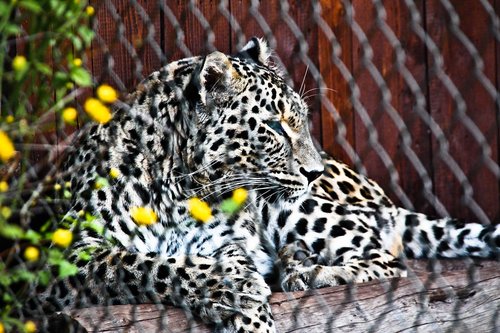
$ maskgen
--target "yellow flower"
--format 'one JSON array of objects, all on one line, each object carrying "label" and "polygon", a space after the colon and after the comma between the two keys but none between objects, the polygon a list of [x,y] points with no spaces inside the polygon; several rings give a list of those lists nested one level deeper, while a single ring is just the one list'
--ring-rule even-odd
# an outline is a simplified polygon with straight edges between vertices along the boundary
[{"label": "yellow flower", "polygon": [[15,122],[13,121],[15,120],[14,116],[10,115],[9,114],[6,118],[6,122],[9,123]]},{"label": "yellow flower", "polygon": [[39,258],[40,253],[38,249],[39,248],[37,248],[33,246],[29,246],[25,249],[24,254],[24,258],[29,261],[37,261]]},{"label": "yellow flower", "polygon": [[98,98],[103,102],[108,103],[112,103],[116,101],[118,97],[118,95],[115,89],[110,86],[106,84],[103,84],[98,87],[96,91]]},{"label": "yellow flower", "polygon": [[37,330],[36,324],[33,321],[29,320],[25,322],[24,327],[26,333],[35,333]]},{"label": "yellow flower", "polygon": [[238,188],[233,192],[232,199],[239,205],[243,204],[246,200],[248,196],[248,193],[246,189],[242,188]]},{"label": "yellow flower", "polygon": [[73,235],[71,231],[66,229],[58,229],[53,233],[52,238],[52,242],[56,245],[60,247],[65,248],[69,246],[72,242],[73,238]]},{"label": "yellow flower", "polygon": [[101,124],[104,124],[110,121],[112,117],[111,111],[100,101],[94,98],[88,98],[83,105],[85,110],[93,120]]},{"label": "yellow flower", "polygon": [[212,212],[210,207],[207,203],[196,197],[194,197],[188,200],[188,209],[191,215],[197,220],[205,223],[212,218]]},{"label": "yellow flower", "polygon": [[66,181],[64,185],[66,188],[70,188],[71,186],[71,182],[67,181],[67,183]]},{"label": "yellow flower", "polygon": [[89,5],[90,6],[87,6],[85,10],[86,10],[86,14],[89,16],[93,16],[95,14],[95,10],[94,7],[93,7]]},{"label": "yellow flower", "polygon": [[0,181],[0,192],[4,192],[8,191],[9,187],[8,183],[5,181]]},{"label": "yellow flower", "polygon": [[154,210],[148,207],[132,207],[130,210],[130,214],[133,220],[139,225],[151,225],[157,222],[158,218],[157,215]]},{"label": "yellow flower", "polygon": [[0,158],[3,162],[7,162],[10,159],[15,156],[15,151],[13,143],[5,132],[0,130]]},{"label": "yellow flower", "polygon": [[0,213],[5,219],[9,219],[11,217],[12,213],[11,209],[8,207],[1,207],[0,209]]},{"label": "yellow flower", "polygon": [[79,210],[81,211],[77,211],[79,212],[77,213],[79,217],[83,217],[85,215],[85,211],[83,210]]},{"label": "yellow flower", "polygon": [[72,124],[74,123],[77,117],[77,113],[78,114],[76,109],[72,107],[67,107],[69,108],[65,108],[62,112],[62,117],[65,123]]},{"label": "yellow flower", "polygon": [[116,168],[111,168],[109,172],[110,177],[114,179],[118,178],[120,175],[120,171]]},{"label": "yellow flower", "polygon": [[54,187],[53,187],[55,191],[57,191],[61,190],[62,186],[59,184],[58,183],[54,184]]},{"label": "yellow flower", "polygon": [[5,328],[2,322],[0,322],[0,333],[5,333]]},{"label": "yellow flower", "polygon": [[80,67],[82,64],[82,60],[79,58],[75,58],[73,61],[73,65],[77,67]]},{"label": "yellow flower", "polygon": [[27,61],[25,57],[21,55],[16,55],[18,56],[15,56],[12,62],[12,67],[15,71],[19,72],[24,70],[26,69],[28,65]]}]

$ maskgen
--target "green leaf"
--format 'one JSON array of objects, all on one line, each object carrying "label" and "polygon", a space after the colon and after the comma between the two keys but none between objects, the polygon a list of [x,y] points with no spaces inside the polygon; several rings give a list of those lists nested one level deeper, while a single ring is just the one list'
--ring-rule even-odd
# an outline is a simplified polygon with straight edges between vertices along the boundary
[{"label": "green leaf", "polygon": [[97,189],[98,189],[109,186],[109,182],[106,178],[102,177],[97,177],[95,181],[94,187]]},{"label": "green leaf", "polygon": [[38,274],[38,282],[43,286],[47,286],[50,281],[51,275],[49,271],[39,271]]},{"label": "green leaf", "polygon": [[36,275],[35,274],[31,272],[26,270],[21,269],[15,271],[13,277],[15,281],[24,281],[31,282],[35,281],[36,277]]},{"label": "green leaf", "polygon": [[70,199],[72,195],[70,191],[66,190],[64,190],[63,193],[63,197],[66,199]]},{"label": "green leaf", "polygon": [[89,46],[94,37],[94,31],[88,27],[84,25],[83,25],[79,27],[77,31],[80,36],[83,40],[86,46]]},{"label": "green leaf", "polygon": [[31,11],[36,14],[41,12],[42,11],[42,7],[40,5],[37,1],[29,0],[22,0],[24,1],[19,1],[19,6],[28,10]]},{"label": "green leaf", "polygon": [[9,303],[11,303],[13,300],[13,298],[11,294],[6,292],[7,293],[4,293],[2,297],[4,302]]},{"label": "green leaf", "polygon": [[[2,13],[2,15],[6,15],[7,12],[8,14],[9,6],[6,2],[0,2],[0,13]],[[0,17],[2,17],[1,15]]]},{"label": "green leaf", "polygon": [[[6,35],[16,35],[20,33],[22,31],[19,25],[7,23],[4,27],[4,31]],[[0,10],[1,11],[2,11],[1,7]]]},{"label": "green leaf", "polygon": [[52,248],[54,249],[50,249],[48,255],[48,263],[51,265],[59,265],[61,261],[63,261],[64,260],[63,255],[58,249]]},{"label": "green leaf", "polygon": [[48,76],[52,75],[52,68],[46,64],[45,63],[37,62],[34,64],[36,69],[43,74],[48,75]]},{"label": "green leaf", "polygon": [[86,221],[82,223],[82,228],[85,228],[93,230],[99,234],[100,235],[102,235],[104,232],[104,227],[99,223],[94,220],[90,220],[92,221]]},{"label": "green leaf", "polygon": [[70,77],[69,77],[68,73],[63,72],[61,71],[57,71],[54,75],[54,82],[55,86],[59,88],[61,87],[65,87],[66,83],[70,81]]},{"label": "green leaf", "polygon": [[77,84],[83,87],[87,87],[91,85],[92,83],[91,75],[88,71],[81,67],[75,67],[71,69],[70,74],[70,78]]},{"label": "green leaf", "polygon": [[1,274],[0,275],[0,285],[5,286],[9,286],[12,282],[12,280],[10,276],[3,273]]},{"label": "green leaf", "polygon": [[78,254],[78,258],[85,261],[88,261],[92,259],[92,257],[87,251],[83,251]]},{"label": "green leaf", "polygon": [[59,277],[61,278],[65,278],[71,276],[72,276],[78,273],[78,268],[76,265],[72,264],[67,261],[64,260],[59,263]]},{"label": "green leaf", "polygon": [[233,214],[239,210],[240,206],[240,205],[233,200],[231,199],[226,199],[221,203],[220,208],[224,213],[229,214]]},{"label": "green leaf", "polygon": [[75,49],[75,50],[79,51],[83,48],[83,44],[81,40],[78,36],[72,35],[69,36],[69,37],[71,40]]},{"label": "green leaf", "polygon": [[33,244],[38,244],[42,238],[42,236],[33,230],[29,229],[31,230],[26,231],[25,236],[24,234],[24,239],[28,240]]},{"label": "green leaf", "polygon": [[6,238],[13,239],[18,239],[22,238],[24,234],[24,230],[20,227],[16,225],[6,224],[1,227],[0,229],[0,234]]}]

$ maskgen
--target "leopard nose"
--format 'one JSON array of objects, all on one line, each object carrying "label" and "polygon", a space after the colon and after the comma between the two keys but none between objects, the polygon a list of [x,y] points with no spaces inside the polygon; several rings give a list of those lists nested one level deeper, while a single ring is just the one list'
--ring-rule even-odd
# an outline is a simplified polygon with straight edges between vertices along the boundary
[{"label": "leopard nose", "polygon": [[302,167],[301,166],[299,170],[308,180],[309,184],[313,182],[315,180],[321,175],[323,171],[318,170],[314,170],[308,171],[304,168]]}]

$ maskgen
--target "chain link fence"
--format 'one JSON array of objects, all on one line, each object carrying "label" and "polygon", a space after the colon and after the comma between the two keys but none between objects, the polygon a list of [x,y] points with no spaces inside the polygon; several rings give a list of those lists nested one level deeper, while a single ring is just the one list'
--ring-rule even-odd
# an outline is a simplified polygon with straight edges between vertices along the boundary
[{"label": "chain link fence", "polygon": [[[489,224],[500,220],[500,188],[499,145],[500,127],[499,64],[500,21],[497,1],[402,0],[398,1],[367,0],[277,1],[165,1],[90,1],[96,12],[91,22],[96,35],[84,58],[84,65],[92,74],[94,84],[107,83],[118,89],[124,96],[152,72],[172,61],[217,50],[228,54],[235,53],[253,36],[264,37],[275,51],[272,60],[284,73],[286,81],[302,94],[309,106],[313,135],[322,149],[377,181],[399,206],[433,215],[457,217]],[[271,300],[278,332],[312,331],[430,331],[467,332],[479,326],[479,331],[499,331],[498,265],[486,269],[470,259],[455,263],[431,260],[427,264],[412,262],[409,280],[375,282],[361,286],[351,285],[327,291],[317,290],[305,293],[275,294]],[[53,118],[40,120],[38,133],[33,142],[18,144],[17,148],[30,156],[30,163],[10,172],[20,177],[26,174],[33,187],[22,196],[25,203],[17,215],[23,224],[40,223],[66,209],[64,195],[56,193],[50,202],[40,198],[43,192],[58,176],[58,155],[70,148],[75,127],[66,126],[57,115]],[[94,308],[73,316],[91,331],[204,331],[188,311],[177,312],[161,305],[133,305]],[[3,262],[23,262],[15,241],[3,246]],[[85,99],[92,92],[79,88],[71,96],[77,109],[82,110]],[[13,56],[23,45],[23,37],[12,43],[6,57]],[[50,131],[42,131],[46,123],[56,124]],[[4,89],[2,100],[10,98]],[[2,109],[2,117],[11,111]]]}]

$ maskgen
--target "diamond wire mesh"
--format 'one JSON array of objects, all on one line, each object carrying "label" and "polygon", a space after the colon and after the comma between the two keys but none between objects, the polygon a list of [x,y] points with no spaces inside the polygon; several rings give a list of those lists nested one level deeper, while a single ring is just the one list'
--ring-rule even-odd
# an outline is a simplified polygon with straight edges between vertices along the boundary
[{"label": "diamond wire mesh", "polygon": [[[273,61],[284,71],[289,83],[300,89],[305,83],[304,95],[311,107],[311,119],[315,136],[328,152],[346,159],[359,171],[380,181],[394,200],[407,208],[446,216],[457,215],[488,223],[499,218],[499,199],[500,169],[498,164],[499,108],[497,46],[500,41],[500,23],[495,2],[484,0],[471,4],[446,1],[419,1],[407,0],[391,3],[380,1],[313,1],[308,4],[285,0],[264,2],[252,1],[111,1],[94,2],[97,16],[93,23],[97,34],[86,62],[96,82],[109,82],[123,92],[128,92],[149,73],[170,61],[219,49],[227,53],[235,52],[253,35],[265,37],[276,51]],[[338,306],[331,311],[323,295],[314,291],[309,292],[328,315],[324,328],[335,330],[340,317],[353,315],[353,309],[342,305],[357,301],[357,286],[349,286]],[[401,313],[390,311],[398,304],[393,283],[381,282],[385,293],[387,311],[376,318],[365,318],[369,323],[367,331],[376,332],[382,323],[393,315],[404,321]],[[48,137],[40,136],[39,143],[24,147],[31,151],[52,149],[54,142],[70,142],[63,130]],[[426,291],[434,282],[443,280],[436,261],[431,261],[428,278],[415,286],[415,291]],[[456,301],[447,331],[466,331],[471,328],[461,323],[461,301]],[[421,293],[421,311],[412,326],[415,331],[431,316],[425,293]],[[477,28],[483,34],[480,38],[462,23],[470,9],[474,19],[481,17],[486,23]],[[175,324],[165,319],[166,309],[158,305],[160,330]],[[293,310],[295,320],[304,310],[305,300],[298,301]],[[475,282],[475,267],[470,261],[467,266],[470,282]],[[35,178],[41,171],[34,165],[27,169]],[[438,177],[445,177],[454,186],[446,187]],[[498,331],[498,321],[492,318],[491,331]],[[137,308],[132,306],[130,321],[135,321]],[[55,214],[49,205],[44,205],[47,214]],[[31,200],[44,188],[41,182]],[[53,175],[58,167],[52,166],[47,173]],[[297,319],[291,327],[304,325]],[[21,215],[28,214],[29,201]],[[472,96],[469,90],[480,96],[479,101]],[[102,319],[112,315],[105,309]],[[186,309],[188,321],[193,318]],[[461,199],[448,200],[450,195]],[[458,44],[461,52],[454,53]],[[477,156],[467,152],[469,147]],[[77,104],[83,100],[77,95]],[[451,188],[457,192],[446,193]],[[459,65],[462,71],[454,70]]]}]

